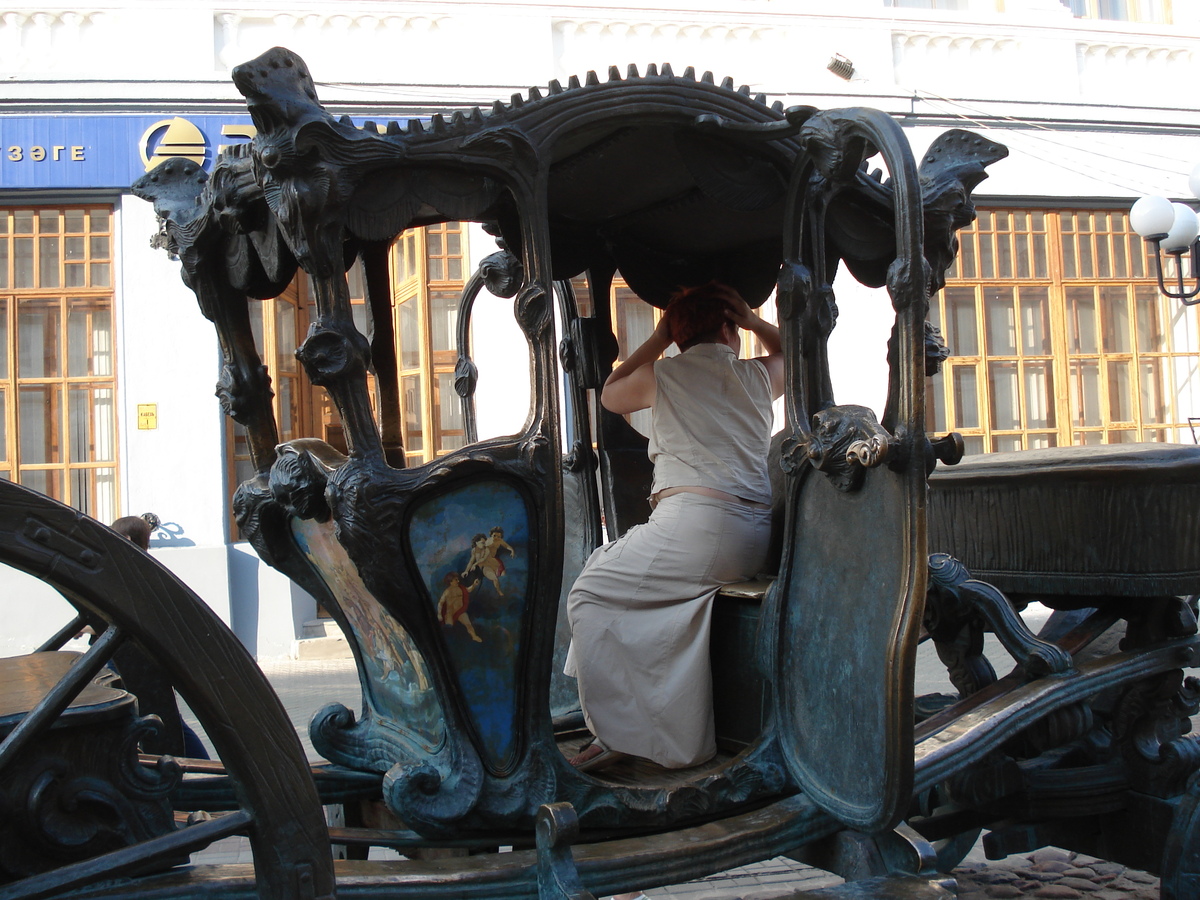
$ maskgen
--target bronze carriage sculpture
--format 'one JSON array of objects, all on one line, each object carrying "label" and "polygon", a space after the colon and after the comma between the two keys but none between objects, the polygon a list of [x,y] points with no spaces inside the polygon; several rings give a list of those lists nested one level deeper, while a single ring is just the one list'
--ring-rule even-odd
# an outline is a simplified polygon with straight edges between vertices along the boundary
[{"label": "bronze carriage sculpture", "polygon": [[[189,668],[188,634],[160,627],[164,597],[188,605],[170,578],[80,516],[3,484],[4,561],[40,574],[116,632],[72,671],[82,687],[123,632],[162,660],[211,733],[229,769],[149,756],[174,809],[214,813],[95,858],[83,851],[42,872],[7,872],[0,898],[47,896],[102,880],[83,895],[360,896],[570,897],[679,880],[787,852],[857,875],[907,870],[913,895],[945,896],[927,840],[944,846],[940,864],[950,867],[984,825],[1000,851],[1053,842],[1115,857],[1121,837],[1141,828],[1131,862],[1163,873],[1164,897],[1195,897],[1198,744],[1185,734],[1197,691],[1181,670],[1196,658],[1195,615],[1180,595],[1196,592],[1200,565],[1181,541],[1141,571],[1134,546],[1105,570],[1047,579],[978,522],[1007,490],[1006,525],[1053,554],[1066,552],[1026,506],[1045,502],[1036,465],[999,459],[929,483],[937,462],[958,463],[961,439],[925,435],[924,381],[939,361],[939,337],[926,327],[927,302],[956,250],[955,231],[974,217],[970,194],[1005,148],[963,131],[941,136],[917,166],[900,126],[878,111],[769,107],[743,89],[665,67],[585,79],[444,120],[359,128],[324,112],[302,59],[278,48],[234,71],[259,131],[248,151],[220,157],[210,175],[182,158],[158,166],[133,188],[155,204],[169,249],[219,335],[225,363],[218,391],[227,412],[246,428],[256,474],[235,496],[239,524],[263,559],[301,584],[331,611],[352,643],[363,689],[361,716],[338,704],[315,713],[312,742],[331,764],[309,772],[273,712],[265,718],[279,782],[266,784],[240,701]],[[592,548],[646,517],[644,439],[593,400],[617,355],[607,304],[581,317],[569,279],[584,276],[592,297],[606,297],[617,272],[644,301],[661,306],[672,287],[721,279],[758,307],[775,291],[789,369],[777,474],[781,557],[773,580],[727,592],[751,614],[722,652],[739,696],[759,699],[717,760],[695,770],[591,777],[572,768],[562,750],[581,729],[563,667],[562,598]],[[461,298],[456,386],[471,424],[476,374],[467,337],[472,305],[483,285],[512,302],[532,358],[533,407],[520,434],[470,443],[425,466],[404,468],[385,248],[405,228],[450,220],[484,221],[500,243]],[[246,298],[277,296],[300,267],[314,285],[319,315],[297,356],[341,412],[348,454],[308,439],[278,446],[269,383],[250,332]],[[884,415],[835,402],[825,345],[837,317],[831,284],[839,263],[866,285],[887,287],[894,315]],[[495,640],[473,642],[438,622],[440,584],[472,538],[498,523],[519,551],[506,575],[506,602],[492,613]],[[1187,483],[1160,501],[1177,510],[1197,488],[1195,454],[1137,447],[1119,459],[1076,458],[1070,503],[1110,510],[1129,499],[1093,496],[1102,487]],[[425,863],[331,862],[317,803],[373,803],[393,827],[336,829],[336,840],[353,846],[517,846],[518,852]],[[912,669],[923,623],[962,697],[916,724]],[[169,868],[188,853],[229,832],[253,835],[257,872]],[[9,716],[0,763],[32,754],[38,728],[70,704],[70,686],[25,716]],[[933,549],[950,551],[1016,594],[1062,609],[1040,637],[1029,633],[1009,598]],[[374,327],[370,341],[354,327],[344,273],[361,258]],[[1072,658],[1120,618],[1130,623],[1123,650],[1082,663]],[[998,680],[978,650],[984,626],[996,631],[1018,667]],[[870,843],[883,869],[851,872],[837,835]],[[212,637],[265,706],[274,702],[226,636]],[[187,628],[216,634],[215,619],[189,607]],[[367,371],[377,376],[378,404],[367,395]],[[864,166],[878,152],[887,180]]]}]

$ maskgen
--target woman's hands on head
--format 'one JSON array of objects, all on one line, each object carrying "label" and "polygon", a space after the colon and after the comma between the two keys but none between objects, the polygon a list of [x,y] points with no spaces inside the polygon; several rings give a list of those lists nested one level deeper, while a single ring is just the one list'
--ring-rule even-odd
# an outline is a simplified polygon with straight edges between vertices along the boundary
[{"label": "woman's hands on head", "polygon": [[727,306],[726,313],[729,320],[737,326],[751,330],[754,323],[761,320],[744,299],[735,289],[730,287],[723,290]]}]

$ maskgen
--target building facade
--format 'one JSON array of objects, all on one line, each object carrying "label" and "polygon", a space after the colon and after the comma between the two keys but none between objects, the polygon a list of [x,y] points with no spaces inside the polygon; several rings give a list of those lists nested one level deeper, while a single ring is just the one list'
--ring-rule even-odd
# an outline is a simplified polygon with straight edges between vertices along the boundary
[{"label": "building facade", "polygon": [[[0,83],[0,473],[104,520],[151,510],[163,519],[151,551],[184,578],[259,656],[289,656],[320,613],[312,599],[261,563],[236,532],[227,499],[248,470],[243,434],[223,418],[212,390],[220,367],[216,340],[171,260],[149,243],[157,228],[150,205],[129,195],[128,185],[162,159],[181,154],[208,166],[223,146],[249,141],[254,130],[229,76],[232,67],[278,44],[306,58],[326,108],[360,122],[428,116],[507,98],[553,79],[656,63],[726,75],[786,105],[873,106],[897,115],[918,152],[948,127],[982,130],[1012,151],[976,192],[980,220],[961,234],[963,251],[931,312],[954,354],[929,388],[930,430],[963,432],[971,453],[1082,443],[1193,440],[1189,419],[1200,415],[1197,312],[1158,297],[1144,248],[1128,227],[1127,208],[1140,193],[1185,194],[1187,172],[1200,156],[1200,117],[1188,90],[1200,28],[1200,0],[845,0],[834,15],[814,0],[727,0],[636,9],[564,4],[368,0],[240,4],[131,1],[82,7],[44,4],[0,12],[6,76]],[[458,293],[494,241],[475,224],[453,223],[406,233],[390,251],[406,457],[420,463],[463,445],[466,430],[452,391]],[[338,444],[341,424],[321,391],[308,384],[293,355],[308,326],[312,303],[302,276],[278,298],[254,304],[255,335],[273,380],[281,438],[316,436]],[[526,349],[506,302],[486,297],[473,320],[473,352],[480,369],[479,434],[516,431],[529,408]],[[880,408],[886,388],[884,347],[891,322],[886,297],[842,277],[837,281],[840,320],[832,341],[838,399]],[[0,655],[30,649],[61,623],[66,605],[17,573],[5,572],[0,589],[19,600],[0,639]],[[654,325],[644,308],[624,295],[614,298],[625,343]]]}]

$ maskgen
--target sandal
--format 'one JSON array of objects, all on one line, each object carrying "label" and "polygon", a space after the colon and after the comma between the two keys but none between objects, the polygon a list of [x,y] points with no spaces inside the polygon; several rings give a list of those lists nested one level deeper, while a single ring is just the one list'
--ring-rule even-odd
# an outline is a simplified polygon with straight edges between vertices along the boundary
[{"label": "sandal", "polygon": [[569,764],[583,772],[595,772],[609,767],[622,760],[628,758],[629,754],[607,748],[598,739],[594,737],[583,746],[578,754],[569,759]]}]

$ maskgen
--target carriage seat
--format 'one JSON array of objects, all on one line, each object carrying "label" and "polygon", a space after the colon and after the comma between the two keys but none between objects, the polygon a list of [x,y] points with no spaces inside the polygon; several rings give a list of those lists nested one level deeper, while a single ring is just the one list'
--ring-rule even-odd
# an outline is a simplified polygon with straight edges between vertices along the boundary
[{"label": "carriage seat", "polygon": [[1200,446],[1154,443],[1062,447],[967,457],[954,467],[938,467],[929,480],[928,531],[930,552],[947,552],[962,562],[974,576],[1011,595],[1035,595],[1047,605],[1070,609],[1073,599],[1177,596],[1200,592],[1200,544],[1194,529],[1200,502]]},{"label": "carriage seat", "polygon": [[[10,850],[0,862],[0,882],[43,872],[145,839],[174,832],[174,817],[167,794],[179,781],[178,767],[171,763],[150,768],[138,764],[138,739],[153,732],[156,723],[139,718],[136,697],[121,688],[114,674],[105,668],[84,687],[51,726],[33,735],[6,767],[0,787],[0,807],[15,813],[0,821],[0,844]],[[81,654],[68,651],[52,651],[0,659],[0,739],[6,739],[64,677]],[[187,860],[185,855],[156,863],[164,868]]]}]

